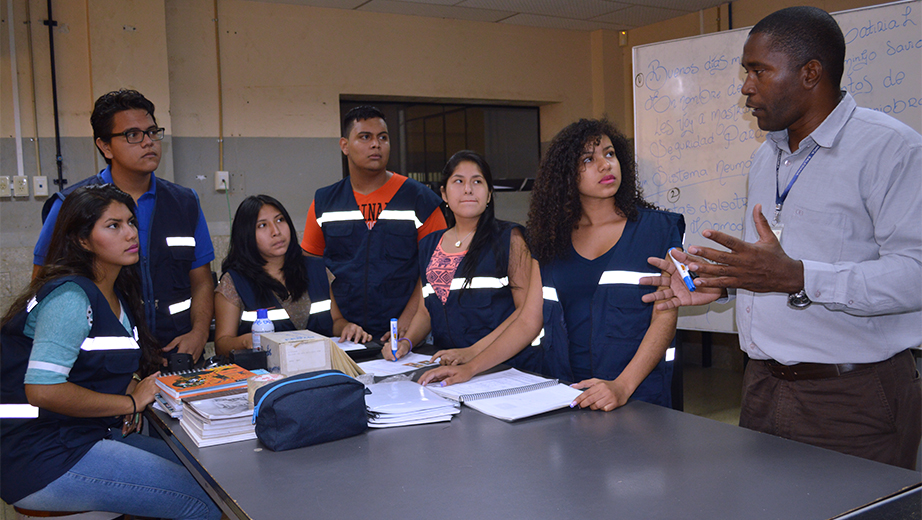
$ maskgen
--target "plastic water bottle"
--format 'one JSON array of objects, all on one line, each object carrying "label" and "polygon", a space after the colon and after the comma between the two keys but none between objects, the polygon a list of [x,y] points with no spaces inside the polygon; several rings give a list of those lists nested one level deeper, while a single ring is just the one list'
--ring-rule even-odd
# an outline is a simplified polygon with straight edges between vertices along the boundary
[{"label": "plastic water bottle", "polygon": [[260,334],[266,333],[270,333],[275,331],[273,322],[268,319],[267,309],[257,309],[257,318],[251,327],[253,351],[258,351],[262,350],[260,339]]}]

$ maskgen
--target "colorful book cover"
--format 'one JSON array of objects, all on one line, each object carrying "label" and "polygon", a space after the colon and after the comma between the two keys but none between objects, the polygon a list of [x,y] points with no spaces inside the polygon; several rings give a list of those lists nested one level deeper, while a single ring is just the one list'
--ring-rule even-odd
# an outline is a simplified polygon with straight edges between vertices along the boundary
[{"label": "colorful book cover", "polygon": [[165,375],[157,377],[157,385],[165,392],[177,400],[195,395],[237,388],[246,388],[246,378],[256,375],[255,374],[235,364],[228,364],[209,369],[195,370]]}]

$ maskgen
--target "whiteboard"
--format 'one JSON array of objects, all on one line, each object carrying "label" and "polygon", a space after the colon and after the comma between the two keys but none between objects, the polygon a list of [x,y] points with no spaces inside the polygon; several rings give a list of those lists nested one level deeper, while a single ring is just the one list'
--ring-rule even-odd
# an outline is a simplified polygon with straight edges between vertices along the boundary
[{"label": "whiteboard", "polygon": [[[746,210],[747,177],[753,154],[766,137],[746,107],[740,90],[744,77],[740,62],[742,49],[750,28],[741,29],[634,47],[633,54],[635,148],[639,181],[648,202],[686,216],[686,245],[718,246],[700,235],[703,230],[712,228],[740,238]],[[842,87],[853,95],[858,105],[884,111],[922,133],[922,1],[916,0],[833,13],[845,36],[847,48]],[[736,333],[733,303],[681,309],[678,325],[679,329]]]}]

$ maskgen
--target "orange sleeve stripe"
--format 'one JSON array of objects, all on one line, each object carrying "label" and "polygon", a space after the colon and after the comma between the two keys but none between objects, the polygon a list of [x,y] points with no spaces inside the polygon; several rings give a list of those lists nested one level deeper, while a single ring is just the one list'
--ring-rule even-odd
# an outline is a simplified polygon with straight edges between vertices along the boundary
[{"label": "orange sleeve stripe", "polygon": [[322,230],[317,221],[314,203],[313,201],[310,206],[306,220],[301,244],[301,248],[308,253],[317,256],[323,256],[325,245],[325,241]]},{"label": "orange sleeve stripe", "polygon": [[446,228],[447,224],[440,208],[436,208],[427,219],[423,226],[418,229],[418,241],[427,235],[435,231],[441,230]]}]

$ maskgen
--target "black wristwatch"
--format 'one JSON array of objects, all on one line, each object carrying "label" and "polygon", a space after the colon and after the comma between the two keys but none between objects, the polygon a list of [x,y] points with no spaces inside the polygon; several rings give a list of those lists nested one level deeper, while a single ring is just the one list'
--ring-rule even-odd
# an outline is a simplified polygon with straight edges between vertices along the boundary
[{"label": "black wristwatch", "polygon": [[788,299],[788,305],[793,308],[798,309],[803,309],[808,307],[812,302],[807,295],[805,288],[796,293],[789,294]]}]

